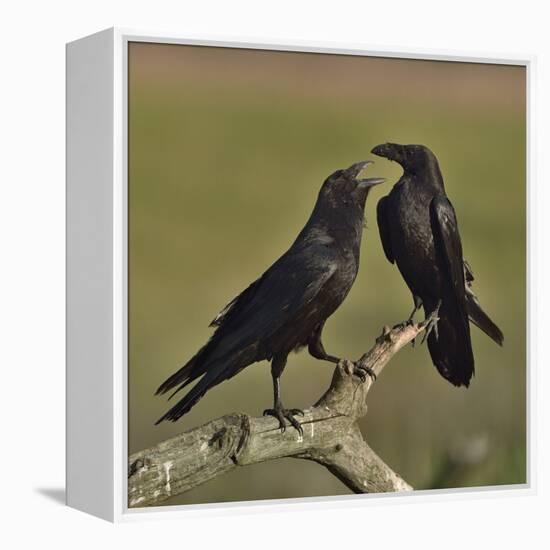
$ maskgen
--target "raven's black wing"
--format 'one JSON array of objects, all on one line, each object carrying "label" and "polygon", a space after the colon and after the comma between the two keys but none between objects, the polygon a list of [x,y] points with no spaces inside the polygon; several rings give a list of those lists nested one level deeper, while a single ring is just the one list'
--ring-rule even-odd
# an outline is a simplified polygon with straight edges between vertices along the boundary
[{"label": "raven's black wing", "polygon": [[473,271],[469,263],[464,259],[463,258],[464,272],[465,282],[467,286],[471,286],[473,281],[475,280]]},{"label": "raven's black wing", "polygon": [[218,350],[213,350],[212,357],[218,357],[230,349],[241,348],[250,344],[264,341],[287,323],[297,318],[307,309],[309,314],[313,314],[309,310],[311,303],[335,272],[338,266],[334,253],[326,247],[313,245],[298,251],[291,250],[283,256],[258,279],[228,305],[215,320],[218,328],[212,339],[216,341]]},{"label": "raven's black wing", "polygon": [[184,414],[212,387],[233,376],[252,363],[270,357],[270,351],[266,347],[266,341],[279,330],[302,316],[315,315],[315,298],[336,271],[338,264],[331,251],[326,247],[309,246],[306,250],[289,251],[257,280],[225,307],[214,321],[218,328],[206,345],[183,367],[162,384],[156,393],[164,393],[178,386],[176,393],[191,382],[202,376],[199,382],[171,409],[159,420],[176,420]]},{"label": "raven's black wing", "polygon": [[261,277],[248,286],[247,288],[229,302],[216,316],[209,325],[210,327],[219,326],[236,314],[242,305],[250,301],[260,284],[262,277]]},{"label": "raven's black wing", "polygon": [[438,195],[432,199],[430,206],[430,213],[432,230],[434,237],[434,243],[438,256],[443,259],[446,270],[447,280],[450,284],[457,302],[462,310],[466,312],[464,265],[462,250],[462,246],[458,229],[458,225],[454,209],[448,198],[442,195]]},{"label": "raven's black wing", "polygon": [[382,245],[387,259],[392,263],[394,263],[394,259],[391,240],[391,234],[390,232],[388,211],[389,197],[387,196],[381,198],[377,205],[377,222]]},{"label": "raven's black wing", "polygon": [[443,284],[443,293],[438,325],[438,336],[433,331],[428,338],[429,349],[435,364],[441,374],[455,385],[468,385],[474,370],[474,361],[471,343],[466,295],[464,267],[461,243],[455,211],[448,198],[443,195],[436,195],[430,205],[430,216],[436,254],[442,272]]}]

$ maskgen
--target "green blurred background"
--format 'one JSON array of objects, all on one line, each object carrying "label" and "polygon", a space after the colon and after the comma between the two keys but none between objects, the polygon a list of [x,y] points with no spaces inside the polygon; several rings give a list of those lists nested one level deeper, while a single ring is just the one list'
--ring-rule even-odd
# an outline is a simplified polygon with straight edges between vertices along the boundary
[{"label": "green blurred background", "polygon": [[[287,249],[310,214],[322,181],[334,170],[371,157],[370,148],[384,141],[426,144],[437,154],[448,192],[457,212],[466,258],[474,268],[476,290],[484,307],[505,333],[505,348],[500,348],[473,327],[476,374],[470,389],[456,389],[440,377],[431,363],[425,346],[403,349],[384,371],[369,394],[369,412],[361,427],[375,451],[417,489],[525,483],[526,479],[526,161],[525,72],[523,67],[132,43],[129,56],[129,453],[135,452],[228,412],[258,414],[272,403],[272,387],[268,363],[257,363],[213,390],[179,423],[152,424],[169,406],[164,398],[152,395],[159,384],[188,360],[212,333],[208,325],[217,312]],[[411,297],[396,268],[385,260],[376,225],[375,204],[401,175],[398,165],[378,159],[368,174],[388,177],[388,183],[375,188],[369,197],[359,276],[346,301],[327,323],[323,340],[330,353],[356,359],[370,347],[383,326],[404,320],[412,306]],[[169,502],[175,504],[347,494],[348,490],[321,466],[292,458],[235,470]],[[281,382],[286,406],[307,408],[326,390],[332,374],[332,365],[314,360],[305,352],[291,356]]]}]

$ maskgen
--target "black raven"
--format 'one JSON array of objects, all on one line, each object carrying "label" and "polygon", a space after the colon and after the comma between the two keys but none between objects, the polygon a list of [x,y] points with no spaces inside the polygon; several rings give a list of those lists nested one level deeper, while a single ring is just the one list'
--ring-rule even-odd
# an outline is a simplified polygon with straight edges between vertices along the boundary
[{"label": "black raven", "polygon": [[474,360],[470,334],[469,319],[497,343],[503,345],[503,334],[481,308],[472,288],[473,275],[470,266],[463,258],[462,247],[455,211],[445,192],[443,178],[435,155],[424,145],[403,145],[388,143],[372,148],[372,153],[396,162],[403,167],[404,173],[388,195],[382,198],[377,205],[377,221],[384,251],[388,260],[396,264],[413,296],[414,308],[409,318],[411,322],[416,311],[423,305],[426,317],[434,312],[437,316],[427,329],[428,346],[433,363],[442,376],[456,386],[468,386],[474,371]]},{"label": "black raven", "polygon": [[[303,413],[297,409],[285,409],[280,398],[280,377],[284,369],[290,352],[308,346],[311,356],[336,363],[340,360],[326,353],[321,340],[321,334],[326,320],[342,303],[352,286],[358,272],[360,243],[363,229],[365,203],[371,187],[383,182],[383,178],[359,178],[360,172],[373,161],[357,162],[345,170],[338,170],[327,178],[321,188],[311,216],[288,251],[279,258],[267,271],[227,305],[210,324],[217,328],[209,340],[189,361],[158,388],[157,395],[177,388],[172,395],[199,378],[197,384],[156,423],[166,420],[176,421],[196,404],[209,389],[234,376],[252,363],[270,359],[274,393],[274,407],[265,411],[263,415],[272,415],[279,420],[281,431],[285,429],[285,417],[301,434],[302,428],[294,416]],[[356,373],[364,377],[365,371]]]}]

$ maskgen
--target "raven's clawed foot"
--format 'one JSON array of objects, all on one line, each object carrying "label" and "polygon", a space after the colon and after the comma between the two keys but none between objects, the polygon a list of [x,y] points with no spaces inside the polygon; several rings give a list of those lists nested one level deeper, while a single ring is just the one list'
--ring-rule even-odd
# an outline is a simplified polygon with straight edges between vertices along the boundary
[{"label": "raven's clawed foot", "polygon": [[377,376],[372,368],[368,366],[360,364],[358,361],[354,365],[353,374],[360,378],[361,382],[365,383],[367,379],[367,376],[371,377],[372,381],[376,381]]},{"label": "raven's clawed foot", "polygon": [[440,299],[436,307],[429,316],[424,320],[425,328],[425,332],[421,342],[423,344],[433,330],[434,334],[437,342],[438,338],[438,329],[437,324],[439,320],[439,310],[441,306],[441,301]]},{"label": "raven's clawed foot", "polygon": [[285,419],[299,432],[300,436],[303,436],[303,430],[301,425],[294,417],[298,415],[300,416],[304,416],[303,410],[299,409],[285,409],[281,403],[277,403],[273,409],[268,409],[264,410],[263,415],[266,416],[272,416],[278,419],[280,426],[281,431],[283,434],[286,430],[286,426]]},{"label": "raven's clawed foot", "polygon": [[414,324],[414,320],[411,316],[405,320],[397,324],[392,327],[393,329],[402,330],[413,324]]}]

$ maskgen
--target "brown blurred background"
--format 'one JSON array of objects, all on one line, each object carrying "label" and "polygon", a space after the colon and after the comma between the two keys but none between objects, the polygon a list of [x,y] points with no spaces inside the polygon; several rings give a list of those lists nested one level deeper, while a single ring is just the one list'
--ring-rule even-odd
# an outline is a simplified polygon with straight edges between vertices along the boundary
[{"label": "brown blurred background", "polygon": [[[164,398],[152,395],[160,383],[187,361],[211,334],[208,324],[218,311],[287,249],[309,216],[322,180],[334,170],[371,157],[370,148],[384,141],[426,144],[438,155],[447,190],[457,212],[465,254],[476,274],[475,289],[484,307],[505,333],[505,348],[500,348],[473,327],[476,374],[470,389],[456,389],[442,379],[431,364],[426,347],[403,349],[385,370],[369,394],[369,413],[361,427],[375,451],[417,489],[524,483],[526,479],[526,178],[525,71],[523,67],[134,43],[129,48],[129,448],[130,454],[226,413],[237,411],[257,415],[272,403],[270,365],[259,362],[208,393],[191,412],[176,423],[152,424],[169,406]],[[401,322],[411,310],[411,297],[398,272],[384,257],[376,228],[375,203],[401,175],[398,165],[378,159],[368,173],[389,178],[369,195],[359,277],[345,302],[327,323],[324,340],[329,352],[356,359],[373,344],[383,325]],[[321,466],[300,460],[286,459],[236,470],[165,504],[177,504],[347,494],[347,489]],[[290,407],[309,407],[323,392],[331,381],[332,365],[314,360],[304,352],[291,356],[281,382],[284,401]]]}]

